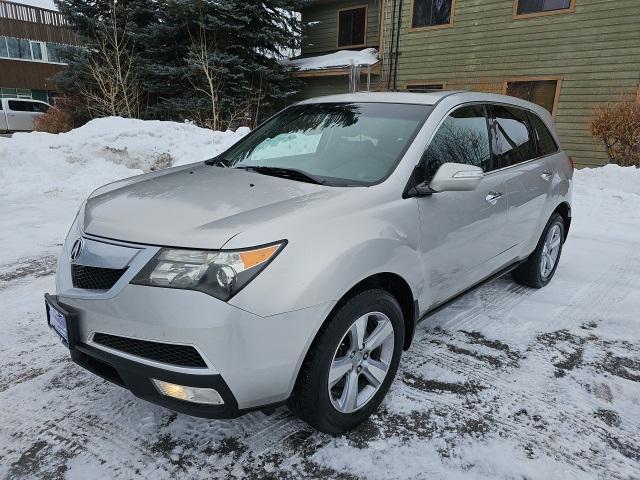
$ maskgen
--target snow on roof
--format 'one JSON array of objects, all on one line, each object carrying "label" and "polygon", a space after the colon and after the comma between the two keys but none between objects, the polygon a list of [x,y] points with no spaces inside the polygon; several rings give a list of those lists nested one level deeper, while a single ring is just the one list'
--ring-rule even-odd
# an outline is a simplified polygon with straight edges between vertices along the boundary
[{"label": "snow on roof", "polygon": [[290,66],[295,67],[303,71],[345,67],[352,65],[375,65],[379,60],[377,56],[377,50],[374,48],[367,48],[360,51],[343,50],[328,54],[318,56],[290,59],[285,63]]}]

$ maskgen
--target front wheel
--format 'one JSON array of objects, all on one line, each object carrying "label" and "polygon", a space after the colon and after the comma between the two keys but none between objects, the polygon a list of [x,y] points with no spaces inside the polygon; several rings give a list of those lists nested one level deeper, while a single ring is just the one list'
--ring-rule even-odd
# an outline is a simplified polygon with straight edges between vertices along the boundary
[{"label": "front wheel", "polygon": [[547,223],[535,250],[524,263],[519,266],[513,271],[512,276],[517,283],[534,288],[541,288],[547,284],[553,277],[557,268],[562,251],[565,237],[565,227],[563,218],[560,214],[554,213]]},{"label": "front wheel", "polygon": [[302,419],[320,431],[333,434],[350,430],[366,420],[379,406],[396,374],[404,340],[404,323],[401,309],[396,299],[383,289],[371,289],[355,295],[335,311],[328,320],[304,362],[290,405]]}]

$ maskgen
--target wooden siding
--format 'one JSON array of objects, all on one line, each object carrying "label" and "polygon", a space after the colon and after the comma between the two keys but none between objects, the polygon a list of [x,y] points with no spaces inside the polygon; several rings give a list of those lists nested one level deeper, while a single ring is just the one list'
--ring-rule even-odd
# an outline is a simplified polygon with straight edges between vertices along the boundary
[{"label": "wooden siding", "polygon": [[61,68],[65,68],[63,65],[7,59],[0,59],[0,87],[13,88],[19,88],[39,90],[47,90],[51,91],[55,90],[55,83],[51,80]]},{"label": "wooden siding", "polygon": [[[575,0],[575,12],[521,19],[513,19],[513,0],[456,0],[454,28],[409,32],[410,2],[404,1],[398,70],[398,89],[409,83],[447,82],[447,89],[469,89],[502,92],[505,80],[530,77],[556,77],[562,79],[555,120],[562,144],[579,166],[598,165],[607,161],[603,148],[593,140],[588,130],[589,117],[596,105],[618,99],[622,94],[633,95],[638,91],[640,72],[640,0]],[[391,7],[393,0],[387,0],[387,12]]]},{"label": "wooden siding", "polygon": [[58,12],[14,3],[10,2],[0,1],[0,36],[4,36],[58,43],[77,45],[78,41],[77,37],[69,27],[63,16]]},{"label": "wooden siding", "polygon": [[346,0],[340,1],[317,3],[305,8],[302,12],[303,33],[302,38],[302,52],[305,56],[336,51],[337,47],[337,34],[338,10],[350,7],[367,6],[367,27],[365,45],[358,48],[377,47],[379,43],[379,6],[380,0]]}]

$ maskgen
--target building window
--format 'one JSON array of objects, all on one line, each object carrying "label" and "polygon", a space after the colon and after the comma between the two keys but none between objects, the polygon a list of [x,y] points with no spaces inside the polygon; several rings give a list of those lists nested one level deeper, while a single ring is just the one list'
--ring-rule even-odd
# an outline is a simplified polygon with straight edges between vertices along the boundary
[{"label": "building window", "polygon": [[60,48],[62,45],[55,43],[47,43],[39,41],[0,36],[0,58],[5,58],[55,63],[63,63],[60,54]]},{"label": "building window", "polygon": [[7,49],[9,58],[16,59],[31,59],[31,55],[30,44],[28,40],[15,38],[11,37],[6,37]]},{"label": "building window", "polygon": [[569,11],[573,11],[575,0],[515,0],[515,16],[527,15],[546,14],[561,13],[565,13]]},{"label": "building window", "polygon": [[46,42],[47,57],[49,62],[56,63],[63,63],[60,55],[60,49],[61,45],[59,44]]},{"label": "building window", "polygon": [[535,103],[545,108],[551,113],[555,115],[555,111],[559,94],[561,79],[523,79],[521,80],[507,81],[505,85],[505,94]]},{"label": "building window", "polygon": [[40,42],[36,41],[32,41],[30,42],[31,48],[31,55],[33,59],[34,60],[38,60],[42,61],[46,59],[43,58],[43,44]]},{"label": "building window", "polygon": [[338,38],[337,47],[350,47],[365,46],[367,15],[367,6],[338,10]]},{"label": "building window", "polygon": [[406,90],[410,92],[420,93],[423,92],[428,92],[436,90],[444,90],[444,83],[425,83],[423,84],[407,84],[405,87]]},{"label": "building window", "polygon": [[411,29],[417,29],[447,26],[452,25],[453,21],[453,13],[455,0],[413,0],[411,15]]}]

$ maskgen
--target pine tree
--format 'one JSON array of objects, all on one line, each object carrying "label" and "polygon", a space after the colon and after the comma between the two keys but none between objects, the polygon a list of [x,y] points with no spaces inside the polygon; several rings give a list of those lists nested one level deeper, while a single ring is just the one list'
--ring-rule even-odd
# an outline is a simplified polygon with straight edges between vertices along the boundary
[{"label": "pine tree", "polygon": [[234,127],[239,124],[254,126],[256,122],[287,103],[299,85],[279,60],[295,46],[291,43],[299,37],[299,19],[293,12],[299,9],[303,0],[264,0],[260,2],[247,2],[231,0],[118,0],[118,4],[104,0],[88,3],[83,0],[59,0],[59,8],[86,41],[86,49],[69,54],[70,69],[66,69],[59,83],[68,92],[91,81],[90,62],[98,44],[95,32],[113,22],[113,8],[136,61],[136,80],[140,86],[144,107],[141,113],[148,118],[173,119],[189,119],[214,128]]}]

